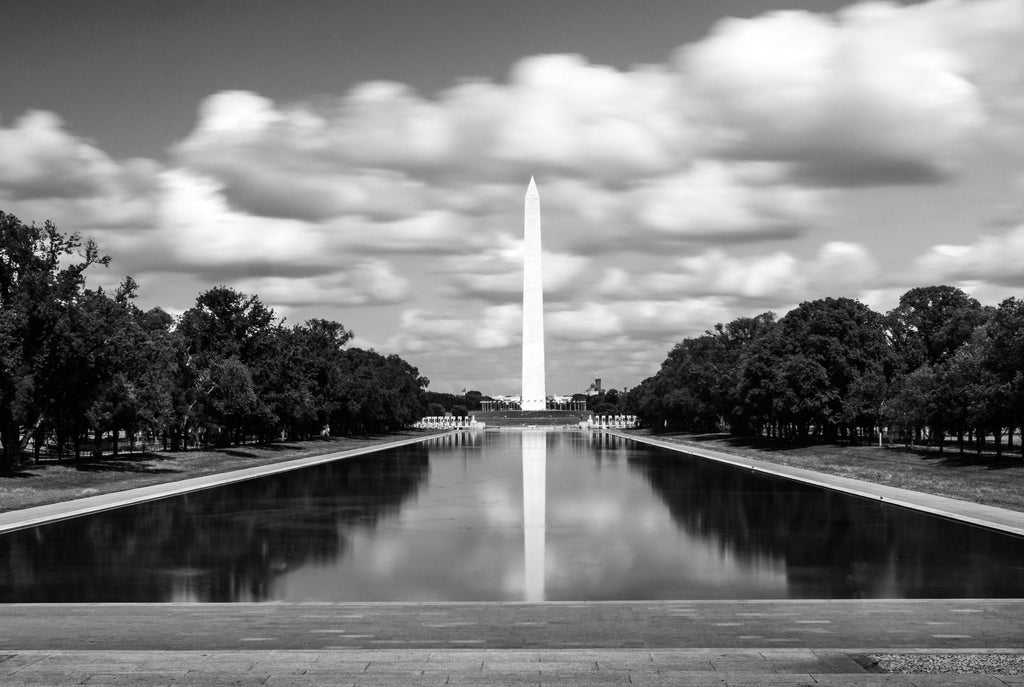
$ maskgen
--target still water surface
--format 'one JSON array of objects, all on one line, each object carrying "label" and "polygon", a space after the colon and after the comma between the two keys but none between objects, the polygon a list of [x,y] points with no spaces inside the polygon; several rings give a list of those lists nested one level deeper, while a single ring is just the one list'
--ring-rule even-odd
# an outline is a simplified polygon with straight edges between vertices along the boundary
[{"label": "still water surface", "polygon": [[935,597],[1024,597],[1024,540],[612,437],[533,430],[465,434],[30,529],[0,537],[0,602],[625,600],[640,599]]}]

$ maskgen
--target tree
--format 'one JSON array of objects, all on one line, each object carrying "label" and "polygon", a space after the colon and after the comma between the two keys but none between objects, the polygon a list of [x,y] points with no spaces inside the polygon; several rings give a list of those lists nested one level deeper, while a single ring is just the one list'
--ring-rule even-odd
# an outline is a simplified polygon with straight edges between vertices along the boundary
[{"label": "tree", "polygon": [[740,398],[744,356],[760,341],[771,333],[775,326],[775,315],[769,312],[752,318],[740,318],[724,325],[720,323],[700,337],[683,339],[672,350],[656,375],[646,380],[628,394],[625,405],[636,412],[643,423],[656,428],[683,429],[698,431],[716,431],[727,423],[734,432],[740,432],[753,419],[741,410]]},{"label": "tree", "polygon": [[791,426],[799,438],[806,438],[811,425],[822,426],[833,426],[842,420],[841,407],[836,404],[838,391],[830,379],[828,371],[819,361],[805,354],[791,354],[780,361],[774,369],[772,402],[774,415],[778,420]]},{"label": "tree", "polygon": [[885,326],[902,372],[909,372],[925,364],[935,365],[943,363],[961,346],[969,340],[974,330],[986,320],[987,312],[978,301],[956,287],[944,286],[915,287],[901,296],[898,306],[885,316]]},{"label": "tree", "polygon": [[85,291],[85,272],[91,265],[109,265],[109,257],[101,256],[95,243],[90,240],[83,242],[78,234],[62,235],[50,221],[41,226],[24,224],[15,216],[0,211],[0,366],[0,470],[11,470],[33,435],[62,411],[58,402],[68,390],[67,380],[69,353],[66,347],[71,329],[70,314]]},{"label": "tree", "polygon": [[803,303],[780,320],[775,357],[784,366],[788,357],[802,356],[818,364],[826,373],[827,386],[819,390],[824,404],[817,419],[822,425],[826,438],[833,438],[857,418],[848,416],[843,402],[862,379],[880,376],[888,378],[892,375],[893,362],[886,340],[881,316],[858,301],[846,298],[827,298]]},{"label": "tree", "polygon": [[80,433],[88,429],[94,430],[94,455],[102,455],[102,436],[109,431],[115,436],[114,449],[117,453],[116,438],[120,430],[135,431],[139,422],[140,410],[136,381],[146,363],[147,340],[131,302],[137,285],[129,277],[117,291],[114,298],[109,298],[102,289],[85,292],[71,312],[73,325],[67,335],[68,347],[74,356],[64,362],[68,377],[62,407],[71,414],[72,425],[71,429],[77,455]]},{"label": "tree", "polygon": [[777,392],[778,381],[775,370],[776,352],[782,348],[779,329],[777,325],[762,336],[749,342],[743,349],[738,362],[736,389],[735,393],[736,403],[733,426],[735,434],[753,433],[759,435],[767,430],[769,434],[774,434],[778,428],[774,398]]},{"label": "tree", "polygon": [[316,430],[329,425],[331,415],[335,412],[342,402],[340,390],[342,382],[341,377],[344,364],[344,348],[353,337],[353,333],[339,323],[322,319],[312,319],[302,326],[293,329],[298,335],[315,417],[314,419]]},{"label": "tree", "polygon": [[155,436],[161,434],[165,436],[175,427],[175,401],[181,397],[175,381],[181,377],[181,366],[186,364],[187,357],[185,353],[183,340],[174,328],[174,318],[160,308],[154,308],[148,311],[134,310],[136,322],[143,336],[135,360],[138,366],[133,373],[137,406],[137,428],[146,431]]},{"label": "tree", "polygon": [[273,386],[273,365],[268,361],[278,353],[273,347],[275,313],[261,302],[258,296],[243,294],[225,286],[219,286],[200,294],[195,305],[182,315],[177,329],[183,340],[187,356],[182,366],[180,381],[184,396],[178,408],[181,415],[176,433],[180,434],[189,429],[205,437],[209,434],[217,436],[220,443],[244,436],[244,423],[255,418],[269,418],[273,415],[259,392]]},{"label": "tree", "polygon": [[931,427],[934,433],[942,434],[945,426],[943,422],[941,409],[935,402],[935,396],[939,381],[932,365],[924,364],[909,374],[899,377],[891,386],[888,399],[885,403],[884,419],[891,426],[900,430],[906,443],[912,443],[923,427]]},{"label": "tree", "polygon": [[466,404],[467,410],[471,412],[482,410],[482,402],[485,398],[482,392],[475,390],[470,390],[465,393]]},{"label": "tree", "polygon": [[256,295],[246,295],[225,286],[217,286],[199,295],[194,306],[182,315],[178,328],[185,340],[190,354],[205,361],[209,359],[236,357],[244,362],[252,361],[265,342],[265,338],[275,319],[274,311],[266,307]]},{"label": "tree", "polygon": [[[425,413],[427,379],[400,357],[345,349],[353,334],[339,323],[317,319],[287,329],[258,298],[221,285],[202,293],[178,321],[159,308],[143,313],[133,302],[138,285],[129,276],[113,294],[86,288],[84,272],[94,264],[108,265],[93,242],[60,233],[52,224],[26,226],[14,216],[0,212],[0,469],[11,469],[33,436],[37,448],[49,438],[55,438],[59,454],[71,442],[77,455],[83,439],[92,431],[95,453],[102,453],[104,435],[126,432],[132,441],[140,430],[159,435],[175,451],[188,441],[242,442],[252,435],[264,442],[283,433],[294,439],[321,432],[333,421],[344,431],[382,431],[411,425]],[[456,400],[479,405],[480,392],[470,392]]]},{"label": "tree", "polygon": [[[983,366],[994,377],[995,391],[994,396],[999,402],[992,418],[996,427],[1024,427],[1024,301],[1014,298],[1010,298],[1001,302],[993,313],[986,329],[987,341]],[[1022,456],[1024,456],[1024,440],[1022,440]]]},{"label": "tree", "polygon": [[426,414],[428,403],[424,390],[430,381],[419,375],[418,370],[396,355],[384,356],[374,351],[355,348],[346,350],[343,357],[339,408],[332,416],[331,424],[342,428],[348,433],[364,433],[388,431],[410,426]]},{"label": "tree", "polygon": [[227,445],[233,443],[241,443],[240,435],[264,407],[257,396],[249,368],[235,357],[214,360],[209,369],[209,392],[206,399],[207,411],[207,420],[206,429],[215,431],[218,445]]}]

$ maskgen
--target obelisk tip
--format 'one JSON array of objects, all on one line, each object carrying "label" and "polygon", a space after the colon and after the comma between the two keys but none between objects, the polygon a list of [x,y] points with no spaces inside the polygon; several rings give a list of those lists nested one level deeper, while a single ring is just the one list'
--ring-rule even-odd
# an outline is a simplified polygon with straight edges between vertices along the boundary
[{"label": "obelisk tip", "polygon": [[527,196],[534,195],[539,195],[538,192],[535,181],[533,176],[531,176],[529,184],[527,191]]}]

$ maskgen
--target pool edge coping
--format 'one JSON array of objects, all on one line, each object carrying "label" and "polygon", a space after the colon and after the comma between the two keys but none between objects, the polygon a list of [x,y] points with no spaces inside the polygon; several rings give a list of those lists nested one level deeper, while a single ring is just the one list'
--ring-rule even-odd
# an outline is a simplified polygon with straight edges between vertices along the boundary
[{"label": "pool edge coping", "polygon": [[263,477],[417,443],[454,434],[462,430],[452,430],[420,437],[415,437],[274,463],[267,464],[108,493],[0,513],[0,536],[7,533],[123,507]]},{"label": "pool edge coping", "polygon": [[[901,507],[1017,536],[1024,537],[1024,513],[998,507],[846,477],[749,458],[745,458],[719,451],[648,437],[627,434],[617,430],[605,429],[605,434],[683,453],[746,469]],[[978,511],[973,514],[965,511]]]}]

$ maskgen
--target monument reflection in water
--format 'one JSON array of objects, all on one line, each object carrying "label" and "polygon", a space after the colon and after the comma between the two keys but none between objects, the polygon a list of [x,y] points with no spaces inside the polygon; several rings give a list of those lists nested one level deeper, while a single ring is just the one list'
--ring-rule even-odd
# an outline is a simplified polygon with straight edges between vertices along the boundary
[{"label": "monument reflection in water", "polygon": [[546,471],[547,467],[546,450],[546,431],[526,429],[522,433],[523,516],[525,601],[545,601],[546,562],[545,553],[546,525]]},{"label": "monument reflection in water", "polygon": [[0,602],[19,602],[557,600],[776,598],[1024,597],[1024,540],[611,437],[583,433],[530,431],[457,435],[307,469],[39,527],[0,536]]}]

